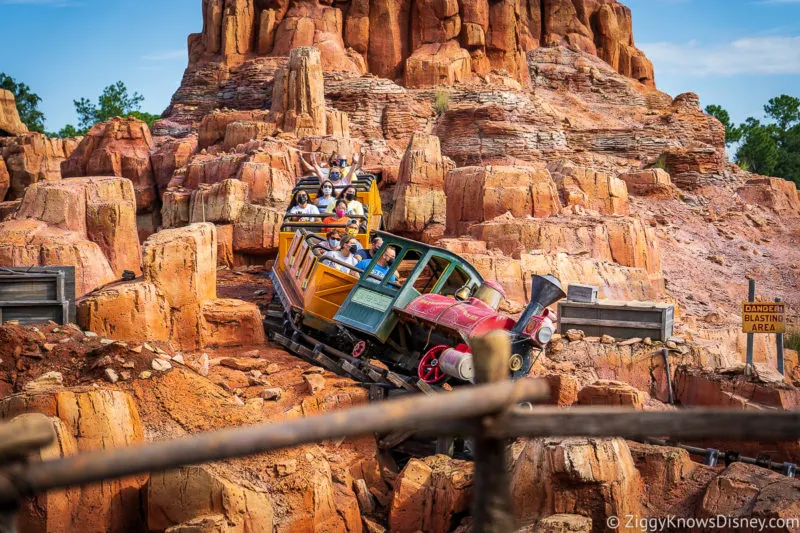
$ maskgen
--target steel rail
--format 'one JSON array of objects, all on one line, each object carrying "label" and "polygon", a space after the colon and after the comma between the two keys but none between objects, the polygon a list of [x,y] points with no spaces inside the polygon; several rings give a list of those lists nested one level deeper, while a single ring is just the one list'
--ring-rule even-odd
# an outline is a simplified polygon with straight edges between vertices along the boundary
[{"label": "steel rail", "polygon": [[417,395],[285,422],[227,429],[175,440],[95,452],[87,452],[65,458],[34,463],[13,465],[0,473],[0,507],[13,504],[20,496],[138,474],[224,459],[240,457],[303,444],[347,437],[356,437],[379,433],[441,426],[443,420],[473,419],[497,413],[524,401],[542,401],[550,395],[547,385],[543,380],[526,379],[465,388],[457,391],[429,396]]}]

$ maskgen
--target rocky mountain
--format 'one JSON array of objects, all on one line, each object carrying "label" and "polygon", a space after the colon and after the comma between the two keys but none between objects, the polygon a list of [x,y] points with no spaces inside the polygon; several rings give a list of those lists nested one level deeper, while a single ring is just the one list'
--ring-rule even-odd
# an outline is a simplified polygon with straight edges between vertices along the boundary
[{"label": "rocky mountain", "polygon": [[[366,169],[378,176],[387,230],[454,250],[509,293],[503,311],[516,314],[528,300],[532,275],[553,273],[564,282],[598,285],[601,299],[665,301],[676,305],[676,335],[671,340],[592,338],[577,330],[558,334],[531,371],[550,385],[553,406],[600,405],[652,410],[697,406],[755,410],[797,409],[800,404],[798,353],[787,349],[785,378],[776,372],[775,338],[760,334],[755,341],[755,372],[744,373],[739,307],[751,277],[761,298],[783,297],[796,329],[800,290],[800,195],[790,182],[746,172],[726,160],[723,125],[703,112],[696,94],[667,95],[656,88],[652,65],[634,45],[630,10],[615,0],[310,0],[203,0],[203,32],[189,36],[189,64],[171,105],[151,130],[139,120],[117,118],[94,126],[83,139],[53,139],[21,129],[7,95],[0,95],[0,266],[74,265],[79,325],[0,326],[0,419],[36,412],[49,416],[60,439],[43,457],[172,438],[201,431],[301,417],[367,402],[365,389],[268,345],[260,325],[273,290],[264,278],[275,257],[282,218],[301,169],[299,156],[314,153],[366,154]],[[40,496],[24,504],[21,531],[316,532],[470,532],[471,463],[440,456],[414,458],[400,468],[373,437],[320,444]],[[510,465],[516,511],[529,531],[604,531],[609,515],[795,517],[800,496],[800,482],[752,464],[706,467],[682,449],[608,439],[532,439],[515,442]],[[799,463],[800,443],[694,443]]]}]

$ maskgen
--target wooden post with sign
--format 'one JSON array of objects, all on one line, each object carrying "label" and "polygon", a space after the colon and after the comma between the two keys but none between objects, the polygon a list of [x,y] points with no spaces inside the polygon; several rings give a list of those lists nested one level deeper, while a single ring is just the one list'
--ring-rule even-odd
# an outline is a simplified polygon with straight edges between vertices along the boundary
[{"label": "wooden post with sign", "polygon": [[783,333],[785,333],[785,304],[778,297],[775,302],[755,302],[755,280],[749,280],[749,296],[748,301],[742,303],[742,331],[747,334],[747,371],[752,370],[753,360],[754,333],[760,333],[775,334],[778,345],[778,370],[784,375],[783,344]]},{"label": "wooden post with sign", "polygon": [[[780,375],[785,375],[784,356],[784,333],[777,333],[776,338],[777,359],[778,371],[782,374]],[[776,303],[781,303],[782,299],[780,298],[776,298]],[[784,322],[784,328],[785,326],[785,320]]]},{"label": "wooden post with sign", "polygon": [[[754,338],[752,332],[746,332],[747,328],[745,326],[745,310],[743,307],[743,330],[747,333],[746,356],[746,371],[748,376],[753,367],[754,352]],[[748,302],[754,302],[755,298],[755,280],[749,279]]]}]

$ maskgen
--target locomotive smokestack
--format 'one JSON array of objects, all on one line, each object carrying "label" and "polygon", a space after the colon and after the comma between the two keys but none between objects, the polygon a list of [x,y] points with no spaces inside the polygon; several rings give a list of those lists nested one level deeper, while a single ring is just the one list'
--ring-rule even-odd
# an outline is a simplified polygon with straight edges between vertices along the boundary
[{"label": "locomotive smokestack", "polygon": [[531,300],[512,331],[517,334],[521,334],[533,317],[541,314],[545,308],[561,299],[565,298],[566,295],[559,280],[555,277],[551,275],[539,276],[541,275],[534,275],[532,280],[531,295]]}]

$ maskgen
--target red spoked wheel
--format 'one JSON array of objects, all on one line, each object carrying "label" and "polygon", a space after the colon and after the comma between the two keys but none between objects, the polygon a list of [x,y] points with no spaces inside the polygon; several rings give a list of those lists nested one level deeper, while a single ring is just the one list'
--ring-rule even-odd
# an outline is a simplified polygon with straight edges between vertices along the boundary
[{"label": "red spoked wheel", "polygon": [[446,378],[446,374],[441,369],[439,363],[439,356],[450,346],[444,345],[439,345],[430,349],[421,359],[418,368],[418,377],[429,384],[434,384],[439,382]]},{"label": "red spoked wheel", "polygon": [[360,358],[361,356],[364,352],[366,348],[366,344],[365,341],[358,341],[355,345],[352,351],[352,355],[357,358]]}]

